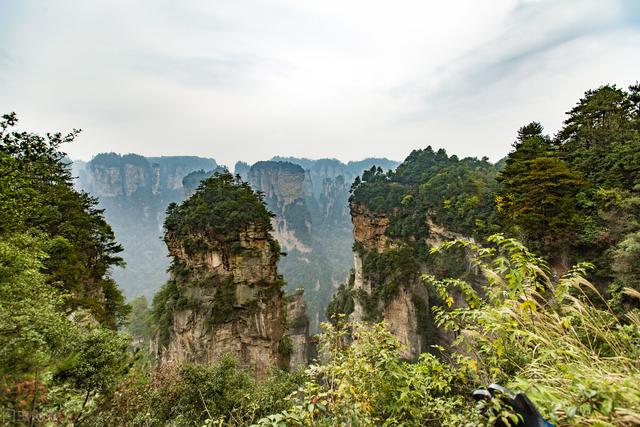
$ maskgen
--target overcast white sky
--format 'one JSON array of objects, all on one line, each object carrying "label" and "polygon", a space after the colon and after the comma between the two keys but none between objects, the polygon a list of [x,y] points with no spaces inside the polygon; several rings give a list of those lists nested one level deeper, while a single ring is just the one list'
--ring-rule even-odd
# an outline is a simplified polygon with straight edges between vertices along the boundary
[{"label": "overcast white sky", "polygon": [[65,148],[73,159],[86,159],[101,151],[154,155],[205,155],[232,166],[237,159],[251,162],[277,155],[338,158],[347,161],[378,155],[401,160],[413,149],[431,145],[461,156],[488,156],[494,161],[508,153],[518,127],[536,119],[552,134],[559,128],[565,114],[585,91],[609,82],[625,87],[640,79],[640,0],[460,0],[456,1],[240,0],[177,1],[173,0],[108,0],[56,1],[0,0],[0,112],[17,111],[23,128],[36,131],[83,129],[82,138]]}]

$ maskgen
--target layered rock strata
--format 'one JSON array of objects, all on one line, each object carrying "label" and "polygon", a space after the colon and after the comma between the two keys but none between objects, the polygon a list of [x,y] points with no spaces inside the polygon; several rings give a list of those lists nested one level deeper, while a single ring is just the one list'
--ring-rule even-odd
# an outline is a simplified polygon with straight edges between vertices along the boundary
[{"label": "layered rock strata", "polygon": [[241,232],[237,240],[227,241],[204,234],[178,238],[169,231],[165,237],[170,255],[174,257],[171,279],[179,296],[171,315],[167,344],[162,353],[162,362],[176,362],[215,363],[222,355],[229,354],[236,358],[242,366],[255,371],[258,376],[264,376],[272,366],[283,366],[283,340],[286,324],[283,294],[281,288],[282,282],[276,270],[277,248],[267,231],[256,227],[250,227]]}]

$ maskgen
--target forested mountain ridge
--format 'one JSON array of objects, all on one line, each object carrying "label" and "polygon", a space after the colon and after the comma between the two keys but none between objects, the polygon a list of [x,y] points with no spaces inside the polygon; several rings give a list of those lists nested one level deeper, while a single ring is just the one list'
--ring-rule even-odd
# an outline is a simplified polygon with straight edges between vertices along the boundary
[{"label": "forested mountain ridge", "polygon": [[[501,382],[528,392],[547,418],[560,425],[600,424],[633,425],[640,422],[640,414],[633,408],[640,397],[638,381],[640,282],[636,261],[640,258],[638,211],[640,156],[640,87],[636,84],[625,90],[608,85],[589,91],[568,113],[562,129],[554,136],[547,136],[539,123],[533,122],[519,129],[511,154],[496,165],[474,159],[461,159],[430,148],[414,151],[395,171],[385,173],[374,167],[354,182],[350,202],[355,234],[355,272],[347,284],[341,286],[327,311],[336,325],[329,328],[328,339],[354,334],[356,350],[345,351],[326,343],[339,356],[323,370],[323,375],[339,375],[346,366],[362,365],[363,375],[379,362],[361,354],[369,348],[362,338],[376,336],[381,340],[371,354],[387,351],[419,361],[400,368],[393,363],[385,369],[406,375],[411,385],[422,368],[434,375],[452,369],[457,373],[447,380],[449,396],[428,405],[410,404],[402,420],[419,424],[412,411],[421,408],[444,424],[458,425],[473,419],[474,415],[458,405],[455,378],[466,378],[464,382]],[[355,411],[360,419],[387,419],[404,405],[388,396],[389,408]],[[344,314],[354,321],[385,321],[390,335],[380,334],[356,323],[343,325]],[[348,406],[367,399],[359,397],[371,392],[373,382],[348,396],[337,392]],[[356,373],[351,369],[333,390],[367,381],[350,381]],[[328,417],[334,421],[342,419],[345,408],[337,404]],[[514,236],[543,256],[539,258],[523,245],[496,232]],[[584,387],[602,403],[584,403]],[[452,363],[441,363],[419,351],[429,351]],[[388,385],[406,399],[407,386]],[[383,384],[372,393],[386,393]],[[486,414],[499,415],[483,405]],[[394,346],[384,346],[391,335]],[[475,241],[486,241],[484,248]]]},{"label": "forested mountain ridge", "polygon": [[[355,274],[348,285],[343,285],[329,309],[331,313],[345,310],[357,319],[386,320],[408,348],[422,348],[420,341],[439,342],[433,322],[418,316],[425,306],[442,304],[433,292],[427,296],[419,278],[421,272],[439,277],[464,276],[473,282],[472,273],[462,254],[449,254],[445,260],[430,253],[434,245],[443,242],[443,236],[474,238],[479,241],[499,231],[515,236],[546,258],[559,277],[577,262],[594,262],[590,277],[612,304],[622,310],[635,300],[621,292],[625,288],[640,289],[639,276],[631,259],[640,257],[640,248],[637,244],[640,180],[639,90],[637,85],[625,91],[612,86],[605,86],[587,93],[569,113],[564,126],[555,137],[545,135],[541,124],[534,122],[519,129],[513,151],[497,166],[484,159],[461,159],[430,148],[413,151],[395,171],[386,172],[374,167],[355,180],[350,199],[352,217],[355,227]],[[418,334],[419,329],[430,332],[431,337]],[[422,351],[416,351],[411,353],[415,358]]]},{"label": "forested mountain ridge", "polygon": [[[290,162],[275,158],[270,161],[256,162],[253,166],[238,161],[236,172],[256,190],[265,193],[268,208],[275,213],[274,226],[275,236],[288,256],[280,258],[279,267],[291,292],[300,287],[304,287],[307,306],[315,330],[323,317],[324,310],[336,286],[345,280],[352,263],[349,251],[353,238],[348,206],[349,188],[355,177],[374,164],[387,168],[395,166],[396,162],[385,159],[367,159],[346,164],[334,159],[316,160],[289,158]],[[96,197],[124,250],[125,269],[114,269],[112,275],[129,298],[143,295],[150,301],[153,294],[167,278],[166,270],[169,265],[166,248],[161,239],[165,210],[170,203],[182,201],[194,193],[202,180],[226,169],[211,159],[189,156],[144,157],[134,154],[103,153],[96,156],[89,162],[74,162],[74,173],[78,178],[76,185]]]},{"label": "forested mountain ridge", "polygon": [[625,90],[612,86],[605,86],[586,92],[584,97],[568,113],[562,129],[553,137],[546,136],[540,124],[534,122],[520,129],[514,146],[499,177],[501,189],[497,197],[497,209],[507,231],[519,238],[533,249],[546,256],[559,273],[565,272],[570,264],[583,261],[592,262],[595,266],[591,277],[602,291],[624,305],[632,301],[620,293],[625,286],[640,290],[639,271],[631,260],[640,258],[640,247],[638,243],[640,204],[640,86],[636,84]]},{"label": "forested mountain ridge", "polygon": [[354,273],[348,284],[341,287],[329,308],[329,317],[346,311],[354,320],[376,322],[385,320],[394,334],[405,347],[404,357],[414,359],[434,345],[443,343],[444,337],[438,332],[431,315],[431,306],[439,304],[438,296],[424,285],[420,275],[427,273],[442,277],[449,277],[466,273],[467,261],[463,253],[451,254],[445,258],[430,255],[430,249],[444,241],[464,237],[482,238],[498,230],[494,205],[497,183],[498,168],[486,159],[460,159],[456,156],[448,156],[444,150],[434,151],[431,147],[421,150],[415,150],[393,171],[384,172],[381,168],[373,167],[355,180],[349,201],[354,230]]}]

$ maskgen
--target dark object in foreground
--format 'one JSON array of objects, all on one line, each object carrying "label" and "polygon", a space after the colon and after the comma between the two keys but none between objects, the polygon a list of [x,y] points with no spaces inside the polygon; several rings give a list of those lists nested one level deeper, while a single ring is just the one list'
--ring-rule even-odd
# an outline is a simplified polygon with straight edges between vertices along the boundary
[{"label": "dark object in foreground", "polygon": [[[475,390],[472,394],[473,398],[478,401],[483,400],[489,400],[495,397],[499,398],[504,404],[512,408],[519,416],[519,420],[509,425],[512,427],[553,427],[555,426],[543,418],[533,403],[525,394],[520,392],[514,393],[507,389],[497,384],[491,384],[486,389],[481,389]],[[495,423],[495,427],[509,427],[503,421],[499,420]]]}]

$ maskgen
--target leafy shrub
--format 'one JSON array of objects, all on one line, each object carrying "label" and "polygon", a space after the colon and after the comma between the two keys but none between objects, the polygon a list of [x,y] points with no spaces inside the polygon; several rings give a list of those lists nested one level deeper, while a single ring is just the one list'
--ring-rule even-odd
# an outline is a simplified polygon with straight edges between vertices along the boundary
[{"label": "leafy shrub", "polygon": [[86,424],[98,426],[200,426],[207,423],[214,425],[237,426],[248,426],[259,418],[271,413],[282,411],[288,404],[285,398],[299,387],[304,379],[302,374],[273,370],[264,380],[256,380],[250,372],[240,368],[232,357],[224,357],[212,365],[203,365],[191,364],[175,365],[165,364],[159,369],[152,369],[140,363],[120,385],[111,399],[95,410],[86,420]]},{"label": "leafy shrub", "polygon": [[[457,338],[440,358],[424,353],[415,364],[399,360],[399,344],[383,324],[336,323],[324,325],[325,331],[320,337],[320,364],[309,367],[302,395],[284,411],[259,420],[258,426],[400,425],[405,426],[443,425],[491,425],[499,419],[508,424],[515,414],[496,399],[476,406],[468,399],[473,389],[497,382],[515,390],[526,392],[545,417],[558,425],[630,426],[640,424],[640,315],[634,310],[619,319],[611,309],[601,309],[590,299],[598,295],[597,290],[583,277],[588,266],[579,264],[562,277],[554,279],[545,263],[517,241],[496,234],[488,239],[492,247],[483,247],[468,241],[453,241],[433,251],[437,252],[452,248],[462,248],[474,254],[474,266],[482,271],[485,281],[481,292],[461,279],[439,279],[425,275],[425,280],[435,286],[443,303],[443,307],[433,307],[437,325],[445,328]],[[627,288],[628,297],[640,298],[640,292]],[[452,292],[464,298],[456,303]]]},{"label": "leafy shrub", "polygon": [[449,293],[454,288],[461,290],[466,302],[463,307],[435,308],[436,323],[458,334],[454,346],[459,366],[472,370],[478,384],[498,382],[527,393],[545,415],[557,424],[600,425],[631,425],[640,423],[640,345],[640,315],[632,310],[619,319],[611,308],[598,308],[606,304],[595,288],[584,277],[588,265],[578,265],[560,278],[554,280],[546,263],[513,240],[496,235],[489,238],[492,248],[483,248],[473,243],[461,241],[445,244],[443,248],[455,246],[468,248],[476,254],[476,266],[482,270],[487,280],[482,298],[468,283],[455,279],[440,281],[427,277],[438,289],[443,299],[451,305],[453,301]]}]

